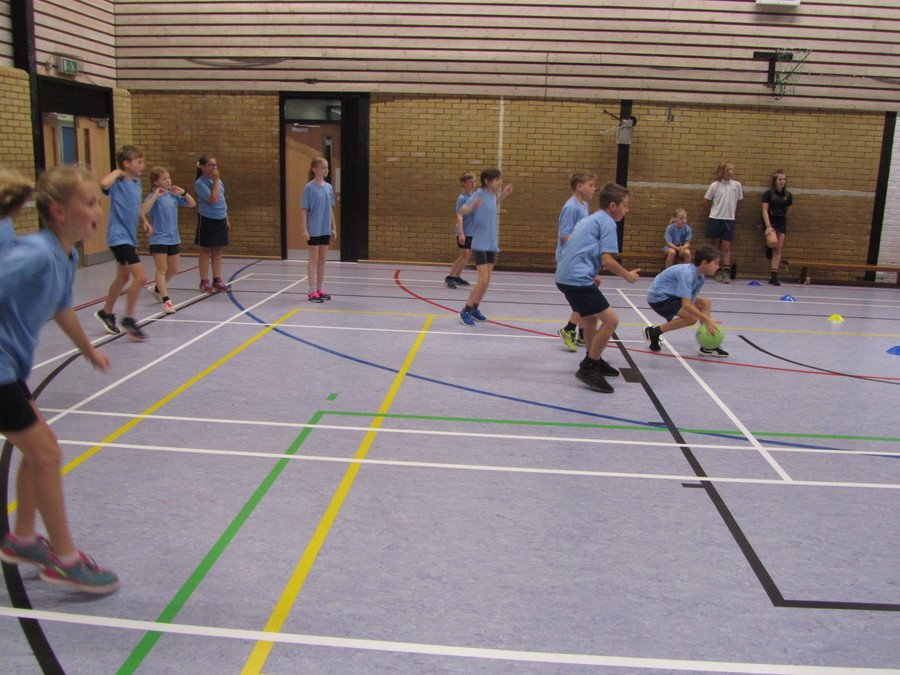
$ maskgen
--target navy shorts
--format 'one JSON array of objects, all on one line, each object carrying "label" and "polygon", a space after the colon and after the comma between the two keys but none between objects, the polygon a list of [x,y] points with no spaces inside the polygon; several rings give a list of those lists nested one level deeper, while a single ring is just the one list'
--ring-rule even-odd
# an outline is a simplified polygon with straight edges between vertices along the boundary
[{"label": "navy shorts", "polygon": [[37,417],[31,403],[33,396],[25,383],[21,380],[0,386],[0,432],[14,432],[24,430],[37,422]]},{"label": "navy shorts", "polygon": [[557,287],[564,295],[573,311],[584,317],[592,316],[600,313],[611,307],[608,301],[600,290],[598,286],[592,284],[588,286],[575,286],[557,283]]},{"label": "navy shorts", "polygon": [[497,251],[488,251],[472,250],[472,256],[476,266],[487,264],[495,264],[497,259]]},{"label": "navy shorts", "polygon": [[682,301],[680,297],[669,297],[661,302],[650,302],[650,307],[658,314],[663,317],[668,321],[670,321],[678,315],[682,307]]},{"label": "navy shorts", "polygon": [[141,262],[135,247],[127,244],[121,245],[111,246],[110,249],[118,263],[122,265],[129,265],[138,264]]},{"label": "navy shorts", "polygon": [[731,242],[733,238],[735,220],[709,218],[707,230],[707,239],[721,240]]},{"label": "navy shorts", "polygon": [[229,244],[229,233],[227,223],[227,219],[215,219],[206,217],[198,214],[198,224],[194,243],[203,248],[216,248],[225,246]]},{"label": "navy shorts", "polygon": [[331,235],[319,235],[317,236],[311,236],[307,241],[307,245],[311,246],[315,246],[330,245],[331,241]]},{"label": "navy shorts", "polygon": [[462,249],[471,249],[472,236],[466,236],[464,244],[460,244],[457,237],[457,248]]},{"label": "navy shorts", "polygon": [[149,250],[151,254],[165,254],[169,256],[180,254],[180,248],[178,244],[173,245],[157,244],[149,244]]}]

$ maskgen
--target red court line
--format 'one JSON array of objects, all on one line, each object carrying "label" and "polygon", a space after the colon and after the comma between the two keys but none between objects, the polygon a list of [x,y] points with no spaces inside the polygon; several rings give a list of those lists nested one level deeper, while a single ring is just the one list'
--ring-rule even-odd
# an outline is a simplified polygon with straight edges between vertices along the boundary
[{"label": "red court line", "polygon": [[[682,356],[684,360],[720,365],[726,365],[779,372],[838,377],[845,377],[843,374],[812,370],[796,369],[745,363],[719,359],[709,359],[697,357]],[[400,281],[400,269],[395,269],[393,278],[397,286],[406,293],[417,299],[457,315],[458,311],[415,293]],[[490,323],[516,330],[549,337],[558,337],[558,335],[530,329],[522,327],[489,320]],[[629,352],[648,354],[658,357],[675,358],[673,354],[665,354],[643,349],[627,348]],[[863,375],[857,375],[857,377],[887,380],[900,380],[899,378]],[[627,349],[619,344],[612,344],[612,348]]]},{"label": "red court line", "polygon": [[[107,299],[107,295],[91,300],[78,305],[73,308],[76,312],[84,308],[103,302]],[[197,265],[194,266],[180,271],[175,276],[183,274],[183,273],[198,269]],[[155,284],[155,280],[150,280],[142,286],[148,288],[151,284]],[[128,287],[127,287],[120,293],[119,297],[127,293]]]}]

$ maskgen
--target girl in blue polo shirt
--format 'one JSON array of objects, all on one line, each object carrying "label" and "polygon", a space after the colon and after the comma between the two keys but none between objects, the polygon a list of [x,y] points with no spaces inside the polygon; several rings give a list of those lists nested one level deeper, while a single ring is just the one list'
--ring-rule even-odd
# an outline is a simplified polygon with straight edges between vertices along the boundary
[{"label": "girl in blue polo shirt", "polygon": [[308,301],[322,303],[327,300],[331,300],[331,296],[323,288],[327,254],[332,238],[337,236],[333,208],[335,204],[335,197],[332,185],[325,180],[329,172],[329,166],[327,160],[321,157],[317,157],[312,160],[308,175],[308,182],[304,188],[301,199],[301,238],[306,239],[308,246]]},{"label": "girl in blue polo shirt", "polygon": [[168,314],[175,313],[175,307],[168,294],[167,282],[178,273],[180,257],[180,239],[177,210],[179,206],[194,207],[196,202],[184,189],[173,185],[168,171],[161,167],[154,167],[150,174],[152,190],[143,203],[140,214],[143,222],[147,224],[148,216],[152,227],[152,235],[149,240],[149,249],[155,261],[155,285],[151,290],[158,301],[163,303],[164,311]]},{"label": "girl in blue polo shirt", "polygon": [[[0,267],[0,431],[23,455],[17,478],[18,507],[14,526],[0,544],[0,559],[11,564],[27,563],[39,567],[42,580],[72,590],[101,594],[115,592],[119,583],[115,572],[102,568],[75,546],[67,521],[61,477],[62,452],[55,436],[39,411],[25,382],[31,370],[40,328],[51,316],[93,366],[104,371],[110,366],[107,356],[94,348],[85,333],[72,306],[72,286],[78,261],[75,242],[95,236],[101,216],[99,187],[92,174],[82,167],[60,166],[50,170],[37,182],[36,201],[43,228],[36,234],[20,238],[4,255]],[[50,539],[36,533],[36,519],[39,512]]]},{"label": "girl in blue polo shirt", "polygon": [[16,235],[13,222],[13,218],[32,194],[34,189],[33,181],[14,171],[6,169],[0,169],[0,252],[12,246],[16,239]]},{"label": "girl in blue polo shirt", "polygon": [[[220,180],[217,159],[210,155],[203,155],[198,159],[195,187],[198,212],[198,221],[195,242],[200,248],[198,264],[200,279],[199,290],[208,293],[230,290],[221,278],[223,247],[229,244],[230,223],[228,218],[224,183]],[[209,277],[210,263],[212,268],[212,284]]]}]

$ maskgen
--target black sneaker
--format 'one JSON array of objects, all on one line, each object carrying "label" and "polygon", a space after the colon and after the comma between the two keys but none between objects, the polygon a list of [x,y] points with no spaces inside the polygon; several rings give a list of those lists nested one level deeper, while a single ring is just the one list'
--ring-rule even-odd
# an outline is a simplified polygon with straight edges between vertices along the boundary
[{"label": "black sneaker", "polygon": [[602,393],[613,393],[614,389],[606,380],[598,368],[587,369],[581,368],[576,373],[576,378],[591,388]]},{"label": "black sneaker", "polygon": [[601,375],[609,377],[612,376],[620,376],[620,371],[607,362],[601,358],[598,361],[597,369]]},{"label": "black sneaker", "polygon": [[470,283],[464,279],[460,277],[454,277],[453,279],[455,282],[457,286],[470,286]]},{"label": "black sneaker", "polygon": [[96,319],[100,322],[106,332],[113,335],[117,335],[122,332],[116,324],[116,318],[114,313],[106,313],[103,309],[99,309],[94,315]]},{"label": "black sneaker", "polygon": [[447,287],[451,289],[457,288],[457,283],[454,277],[450,276],[446,276],[444,282]]},{"label": "black sneaker", "polygon": [[769,281],[767,282],[771,285],[776,286],[780,286],[781,284],[776,275],[771,275]]},{"label": "black sneaker", "polygon": [[644,329],[645,340],[651,351],[655,352],[659,352],[661,348],[659,340],[660,340],[661,332],[659,326],[649,326]]},{"label": "black sneaker", "polygon": [[720,348],[708,349],[700,347],[699,353],[701,356],[724,357],[728,357],[730,353]]},{"label": "black sneaker", "polygon": [[737,276],[737,263],[732,263],[729,270],[728,277],[731,280],[735,280]]},{"label": "black sneaker", "polygon": [[132,317],[125,317],[122,321],[122,327],[130,338],[135,341],[143,341],[146,337],[146,336]]}]

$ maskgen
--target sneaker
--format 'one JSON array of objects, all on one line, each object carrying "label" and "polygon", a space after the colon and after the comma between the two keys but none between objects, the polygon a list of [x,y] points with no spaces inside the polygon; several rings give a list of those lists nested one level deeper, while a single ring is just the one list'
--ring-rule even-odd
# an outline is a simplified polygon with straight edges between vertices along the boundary
[{"label": "sneaker", "polygon": [[724,284],[730,284],[730,278],[728,274],[723,274],[721,281]]},{"label": "sneaker", "polygon": [[309,291],[308,294],[308,301],[316,303],[324,303],[324,298],[320,297],[317,291]]},{"label": "sneaker", "polygon": [[620,371],[607,362],[601,358],[598,362],[597,370],[598,370],[600,374],[608,377],[613,376],[620,376]]},{"label": "sneaker", "polygon": [[729,270],[728,277],[731,280],[735,280],[737,277],[737,263],[732,263],[730,266]]},{"label": "sneaker", "polygon": [[166,314],[172,314],[176,312],[175,306],[171,300],[166,300],[163,304],[163,309]]},{"label": "sneaker", "polygon": [[317,291],[319,298],[320,298],[324,301],[328,301],[332,299],[332,295],[331,297],[324,289],[320,289]]},{"label": "sneaker", "polygon": [[475,321],[473,317],[471,312],[463,310],[459,312],[460,319],[463,324],[469,327],[475,327]]},{"label": "sneaker", "polygon": [[102,309],[99,309],[94,315],[104,328],[106,332],[113,335],[117,335],[122,332],[116,324],[116,318],[115,314],[106,312]]},{"label": "sneaker", "polygon": [[598,369],[588,369],[580,368],[576,373],[576,378],[591,388],[602,393],[613,393],[614,389],[606,380],[602,374]]},{"label": "sneaker", "polygon": [[199,286],[199,290],[204,293],[211,294],[215,292],[215,291],[209,279],[201,279]]},{"label": "sneaker", "polygon": [[11,533],[7,533],[0,546],[0,560],[10,564],[18,564],[27,563],[45,570],[51,563],[52,553],[47,539],[39,535],[36,542],[29,544],[24,544]]},{"label": "sneaker", "polygon": [[472,318],[476,321],[481,322],[486,322],[487,318],[483,315],[477,307],[472,309],[470,313]]},{"label": "sneaker", "polygon": [[41,579],[53,585],[59,586],[70,590],[81,591],[94,594],[108,594],[117,590],[119,586],[119,580],[116,574],[108,569],[102,568],[90,557],[83,552],[79,552],[79,560],[69,566],[65,566],[53,555],[50,564],[40,574]]},{"label": "sneaker", "polygon": [[454,277],[450,276],[446,276],[444,282],[447,287],[451,289],[453,289],[457,288],[457,284]]},{"label": "sneaker", "polygon": [[574,331],[567,331],[564,326],[563,328],[559,329],[558,333],[562,340],[566,349],[571,352],[577,351],[576,332]]},{"label": "sneaker", "polygon": [[122,321],[122,327],[130,338],[134,341],[143,341],[147,337],[137,324],[133,318],[129,317],[125,317]]},{"label": "sneaker", "polygon": [[701,356],[724,357],[728,357],[730,353],[720,348],[708,349],[700,347],[699,353]]},{"label": "sneaker", "polygon": [[158,288],[155,284],[154,286],[148,287],[148,289],[154,297],[158,303],[163,303],[162,295],[159,292]]},{"label": "sneaker", "polygon": [[454,277],[453,280],[457,286],[470,286],[469,282],[460,277]]},{"label": "sneaker", "polygon": [[586,343],[584,339],[583,333],[579,333],[576,342],[577,347],[581,348],[585,348],[586,347]]},{"label": "sneaker", "polygon": [[721,271],[721,270],[716,273],[715,278],[716,281],[722,283],[724,280],[725,275],[724,271]]},{"label": "sneaker", "polygon": [[651,351],[655,352],[659,352],[661,348],[659,340],[660,340],[661,332],[659,326],[649,326],[644,329],[645,340]]},{"label": "sneaker", "polygon": [[213,282],[212,287],[215,292],[226,292],[230,291],[230,286],[220,279]]}]

